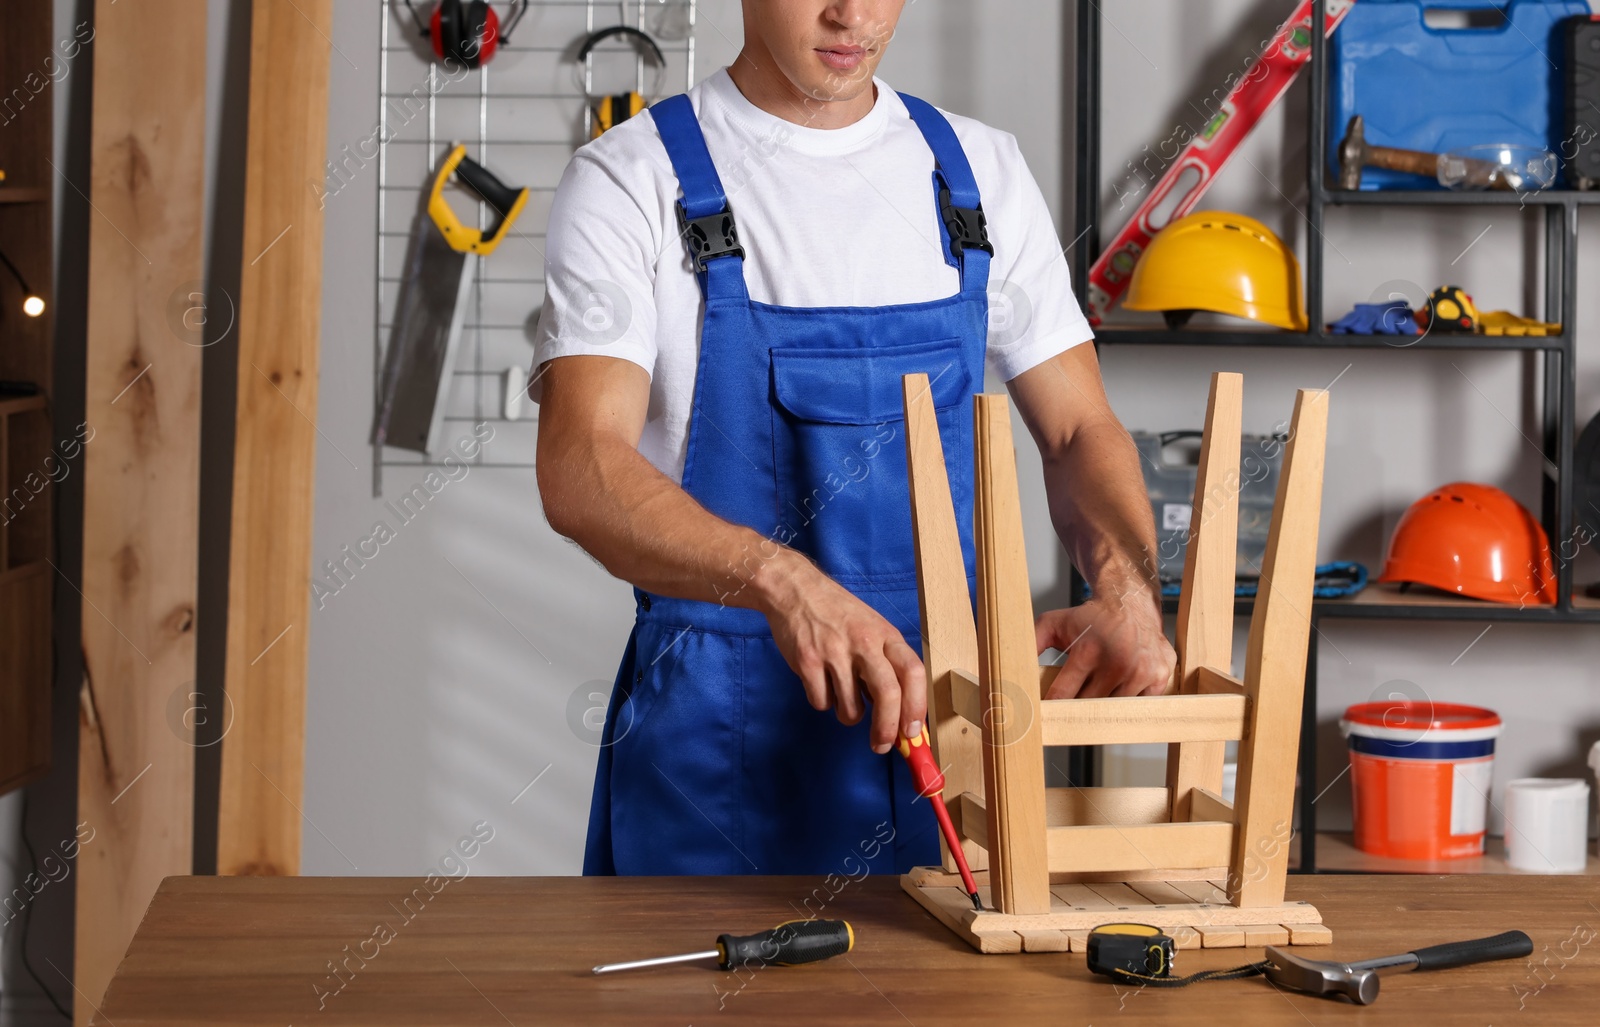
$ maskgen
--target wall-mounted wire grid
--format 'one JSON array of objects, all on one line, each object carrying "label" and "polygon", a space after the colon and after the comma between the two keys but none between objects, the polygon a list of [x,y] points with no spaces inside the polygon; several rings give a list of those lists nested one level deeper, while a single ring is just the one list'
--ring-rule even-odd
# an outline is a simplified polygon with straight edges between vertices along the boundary
[{"label": "wall-mounted wire grid", "polygon": [[[691,86],[695,79],[696,0],[532,0],[511,38],[484,67],[474,70],[438,65],[403,0],[382,0],[377,144],[376,297],[373,380],[376,405],[409,241],[435,166],[455,141],[467,144],[468,153],[509,185],[529,187],[530,198],[513,231],[492,255],[477,262],[444,416],[444,447],[451,447],[482,421],[494,424],[493,459],[485,448],[471,461],[475,466],[533,468],[538,408],[525,403],[517,420],[503,418],[504,372],[531,365],[533,335],[544,296],[544,247],[550,202],[572,152],[590,138],[593,114],[585,95],[634,89],[653,102],[656,83]],[[667,58],[665,73],[657,73],[627,40],[612,38],[599,44],[581,66],[575,61],[579,45],[592,31],[624,23],[651,34]],[[445,451],[426,458],[383,446],[373,447],[373,496],[382,497],[385,467],[439,467]],[[465,220],[467,194],[452,192],[452,204]],[[488,225],[491,212],[479,203],[478,226]]]}]

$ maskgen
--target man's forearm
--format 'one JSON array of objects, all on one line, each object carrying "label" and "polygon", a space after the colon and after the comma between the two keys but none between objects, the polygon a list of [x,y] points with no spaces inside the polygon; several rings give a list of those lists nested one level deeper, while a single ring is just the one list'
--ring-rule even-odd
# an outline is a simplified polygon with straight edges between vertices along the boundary
[{"label": "man's forearm", "polygon": [[614,434],[579,434],[564,445],[541,446],[539,479],[547,516],[554,529],[579,545],[616,576],[652,593],[762,610],[779,597],[794,577],[812,568],[804,557],[747,527],[730,523],[714,515],[648,462],[633,446]]},{"label": "man's forearm", "polygon": [[1099,598],[1120,597],[1154,604],[1158,610],[1160,597],[1156,541],[1152,512],[1134,444],[1120,424],[1104,419],[1083,426],[1057,452],[1045,452],[1044,478],[1053,525],[1076,566]]}]

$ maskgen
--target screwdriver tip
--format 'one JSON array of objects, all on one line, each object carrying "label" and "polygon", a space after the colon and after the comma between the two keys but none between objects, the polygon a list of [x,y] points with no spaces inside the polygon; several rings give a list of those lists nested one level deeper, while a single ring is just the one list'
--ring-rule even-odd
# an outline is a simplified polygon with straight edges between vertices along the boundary
[{"label": "screwdriver tip", "polygon": [[983,911],[983,906],[978,893],[974,892],[969,894],[977,911]]}]

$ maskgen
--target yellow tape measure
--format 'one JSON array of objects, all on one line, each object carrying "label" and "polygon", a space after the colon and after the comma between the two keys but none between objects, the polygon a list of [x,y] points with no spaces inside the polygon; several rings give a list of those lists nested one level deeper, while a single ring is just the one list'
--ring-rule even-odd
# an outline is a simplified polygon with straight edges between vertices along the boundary
[{"label": "yellow tape measure", "polygon": [[1175,941],[1155,926],[1133,923],[1119,923],[1100,926],[1091,931],[1088,938],[1087,965],[1092,972],[1109,976],[1130,976],[1154,978],[1165,978],[1171,975],[1175,952]]}]

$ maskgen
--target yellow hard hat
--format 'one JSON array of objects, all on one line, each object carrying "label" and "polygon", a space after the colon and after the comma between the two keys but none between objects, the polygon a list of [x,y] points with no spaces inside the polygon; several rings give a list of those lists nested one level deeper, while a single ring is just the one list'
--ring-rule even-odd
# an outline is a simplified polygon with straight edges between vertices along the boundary
[{"label": "yellow hard hat", "polygon": [[[1305,331],[1308,326],[1302,298],[1299,266],[1294,255],[1270,229],[1252,217],[1221,211],[1201,211],[1180,218],[1158,232],[1134,268],[1124,306],[1131,310],[1169,312],[1169,323],[1197,309],[1257,320],[1286,330]],[[1174,319],[1170,312],[1185,312]]]}]

